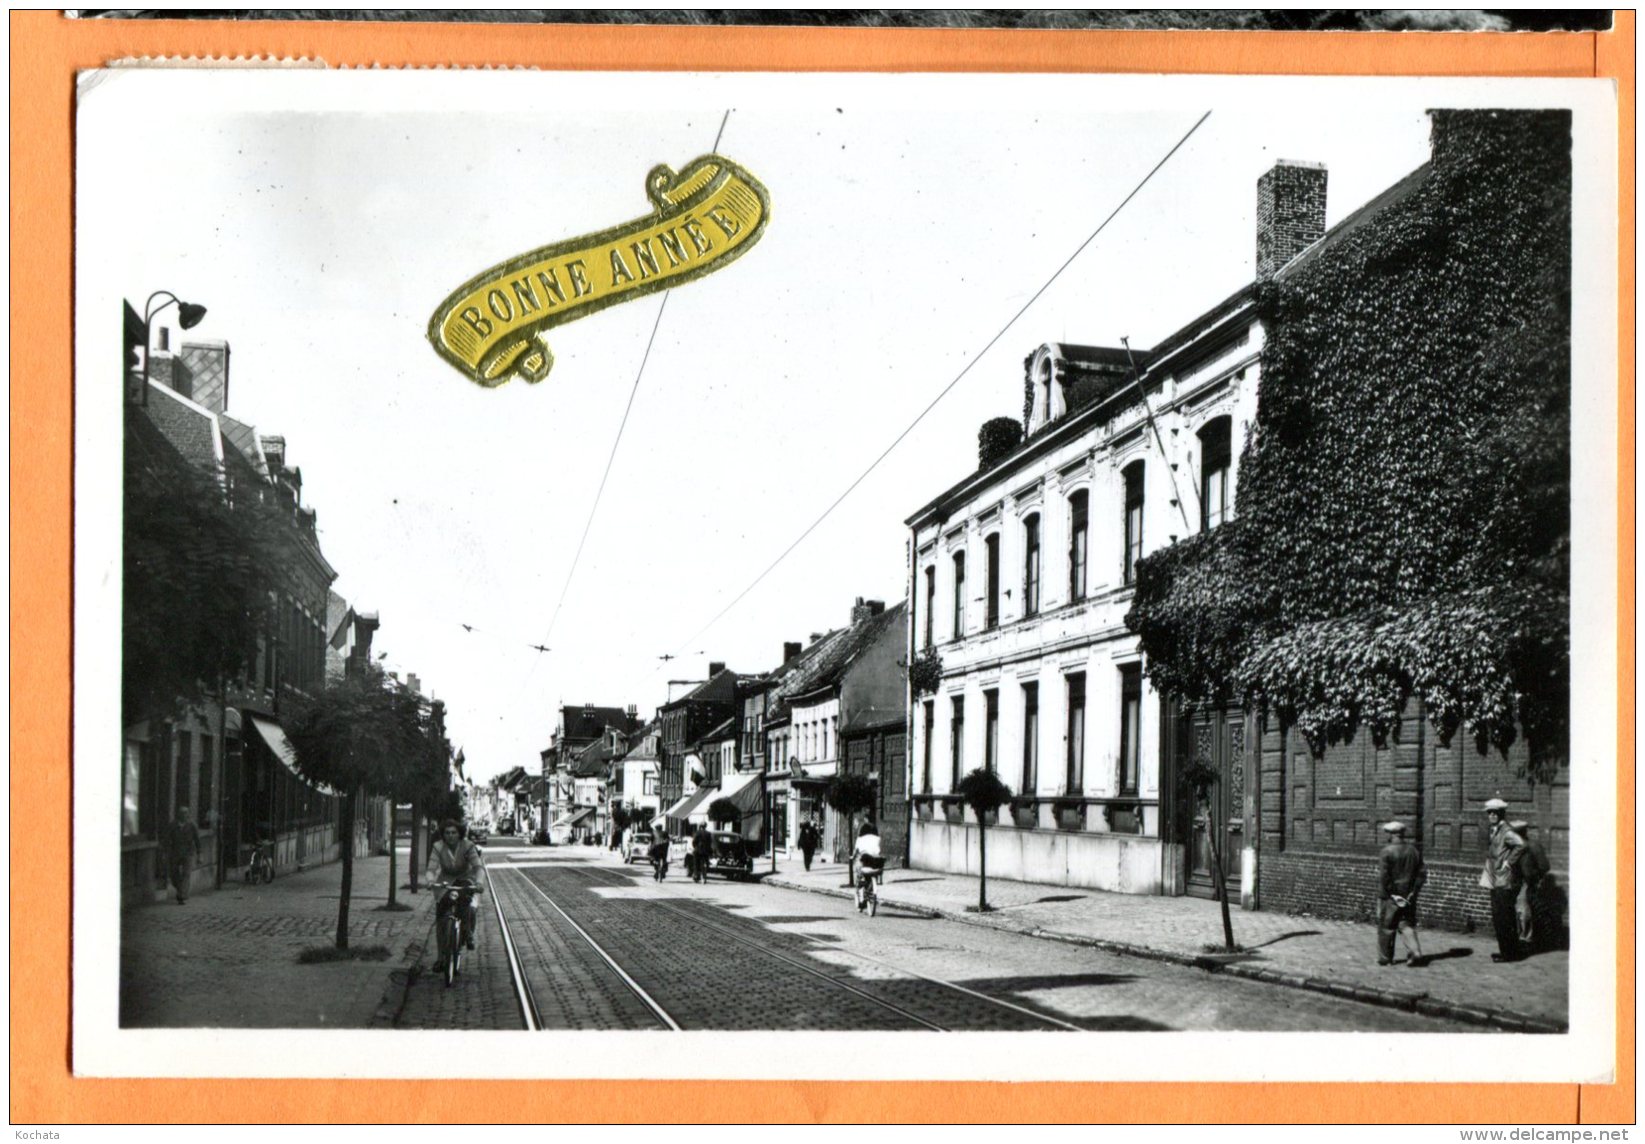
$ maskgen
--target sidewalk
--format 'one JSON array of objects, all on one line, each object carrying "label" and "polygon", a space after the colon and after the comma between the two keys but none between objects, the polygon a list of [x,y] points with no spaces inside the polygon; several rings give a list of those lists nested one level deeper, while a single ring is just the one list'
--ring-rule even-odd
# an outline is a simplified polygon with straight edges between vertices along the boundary
[{"label": "sidewalk", "polygon": [[[1568,1026],[1568,952],[1547,952],[1517,963],[1493,964],[1494,935],[1419,931],[1421,946],[1431,962],[1420,969],[1377,965],[1376,925],[1258,911],[1232,910],[1235,941],[1249,952],[1233,957],[1206,954],[1205,946],[1222,947],[1220,906],[1198,898],[1125,895],[1081,888],[988,879],[987,895],[991,913],[977,914],[978,878],[911,869],[888,870],[879,894],[882,907],[900,908],[957,921],[1204,968],[1237,976],[1516,1031],[1559,1032]],[[808,873],[800,860],[779,859],[773,875],[768,857],[755,864],[764,883],[849,898],[844,864],[816,862]],[[1404,949],[1396,941],[1396,957],[1404,958]]]},{"label": "sidewalk", "polygon": [[[388,857],[355,859],[349,923],[350,947],[387,946],[389,959],[299,964],[296,957],[303,949],[334,945],[342,867],[337,861],[253,887],[231,880],[221,890],[196,892],[185,906],[169,902],[128,908],[121,916],[121,1023],[123,1027],[222,1028],[367,1028],[391,992],[391,976],[407,967],[430,928],[433,902],[428,894],[399,891],[398,900],[412,909],[387,913]],[[396,880],[403,886],[408,881],[407,850],[400,850]]]}]

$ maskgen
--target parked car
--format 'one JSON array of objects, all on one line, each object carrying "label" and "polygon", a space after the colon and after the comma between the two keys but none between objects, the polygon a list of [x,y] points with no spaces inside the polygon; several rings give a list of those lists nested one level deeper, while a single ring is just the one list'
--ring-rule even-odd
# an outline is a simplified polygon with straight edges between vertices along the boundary
[{"label": "parked car", "polygon": [[483,845],[489,841],[489,833],[485,825],[477,823],[470,825],[468,832],[468,838],[478,844]]},{"label": "parked car", "polygon": [[505,818],[498,826],[497,833],[501,836],[512,836],[515,832],[513,822]]},{"label": "parked car", "polygon": [[654,840],[654,834],[649,830],[634,830],[628,835],[623,852],[623,861],[627,864],[637,861],[649,861],[648,850]]},{"label": "parked car", "polygon": [[711,848],[704,874],[719,874],[726,877],[744,879],[752,875],[754,865],[752,851],[746,839],[738,833],[731,831],[713,831],[711,835]]}]

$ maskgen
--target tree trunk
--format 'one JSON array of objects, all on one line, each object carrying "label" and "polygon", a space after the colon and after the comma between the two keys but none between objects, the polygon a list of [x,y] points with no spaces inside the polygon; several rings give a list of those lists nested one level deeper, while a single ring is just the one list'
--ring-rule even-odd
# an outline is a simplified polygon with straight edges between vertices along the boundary
[{"label": "tree trunk", "polygon": [[343,797],[342,845],[341,849],[342,865],[338,917],[335,947],[342,950],[348,949],[348,928],[353,868],[354,817],[357,793],[350,789]]},{"label": "tree trunk", "polygon": [[984,913],[988,911],[986,900],[986,834],[987,824],[984,816],[979,814],[978,818],[979,832],[979,870],[980,872],[978,913]]},{"label": "tree trunk", "polygon": [[[219,721],[217,741],[218,751],[218,763],[216,777],[216,795],[215,848],[217,852],[215,884],[219,890],[226,882],[226,862],[224,850],[227,835],[224,811],[226,804],[227,770],[226,731],[226,677],[220,674],[218,679]],[[205,765],[213,765],[208,758]]]},{"label": "tree trunk", "polygon": [[414,894],[418,892],[418,870],[421,856],[419,852],[419,828],[422,810],[420,804],[414,801],[411,808],[409,851],[409,890]]},{"label": "tree trunk", "polygon": [[387,905],[391,910],[397,906],[397,799],[390,795],[389,800],[390,811],[388,837],[389,865],[388,896]]},{"label": "tree trunk", "polygon": [[1207,809],[1207,832],[1212,854],[1214,883],[1217,899],[1219,903],[1224,934],[1226,951],[1232,953],[1236,948],[1231,923],[1230,907],[1227,898],[1226,883],[1214,819]]}]

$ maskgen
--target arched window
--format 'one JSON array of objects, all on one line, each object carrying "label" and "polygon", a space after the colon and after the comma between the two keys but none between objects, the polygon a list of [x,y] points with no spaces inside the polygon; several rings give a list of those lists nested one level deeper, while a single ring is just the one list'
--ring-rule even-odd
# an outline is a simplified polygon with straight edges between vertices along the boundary
[{"label": "arched window", "polygon": [[964,550],[953,554],[953,639],[958,640],[964,637],[965,631],[965,622],[966,562]]},{"label": "arched window", "polygon": [[1231,420],[1227,417],[1219,417],[1206,424],[1199,432],[1201,456],[1200,502],[1202,531],[1214,528],[1227,518],[1229,505],[1229,479],[1231,456]]},{"label": "arched window", "polygon": [[1134,583],[1136,566],[1142,555],[1142,538],[1145,464],[1139,460],[1126,467],[1123,471],[1125,490],[1125,501],[1123,531],[1124,544],[1122,581],[1126,586]]},{"label": "arched window", "polygon": [[1070,495],[1069,600],[1074,601],[1084,600],[1087,590],[1087,572],[1089,539],[1088,494],[1084,489]]},{"label": "arched window", "polygon": [[1024,536],[1024,616],[1036,615],[1040,608],[1041,559],[1040,528],[1040,517],[1036,514],[1026,517],[1023,524]]}]

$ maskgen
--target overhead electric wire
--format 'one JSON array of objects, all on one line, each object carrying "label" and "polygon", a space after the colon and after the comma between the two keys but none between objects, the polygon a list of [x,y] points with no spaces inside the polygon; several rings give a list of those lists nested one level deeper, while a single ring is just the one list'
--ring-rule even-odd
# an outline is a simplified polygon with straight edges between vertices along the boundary
[{"label": "overhead electric wire", "polygon": [[[665,290],[640,364],[638,369],[591,508],[558,601],[543,641],[546,645],[552,635],[576,571],[600,503],[649,358],[671,290]],[[730,113],[729,107],[723,115],[711,152],[716,154]]]},{"label": "overhead electric wire", "polygon": [[898,435],[802,533],[746,587],[701,628],[681,644],[681,649],[695,642],[749,594],[835,510],[925,418],[1015,324],[1162,168],[1201,126],[1212,112],[1208,109],[1151,169],[1133,189],[981,349],[971,357],[958,373]]}]

